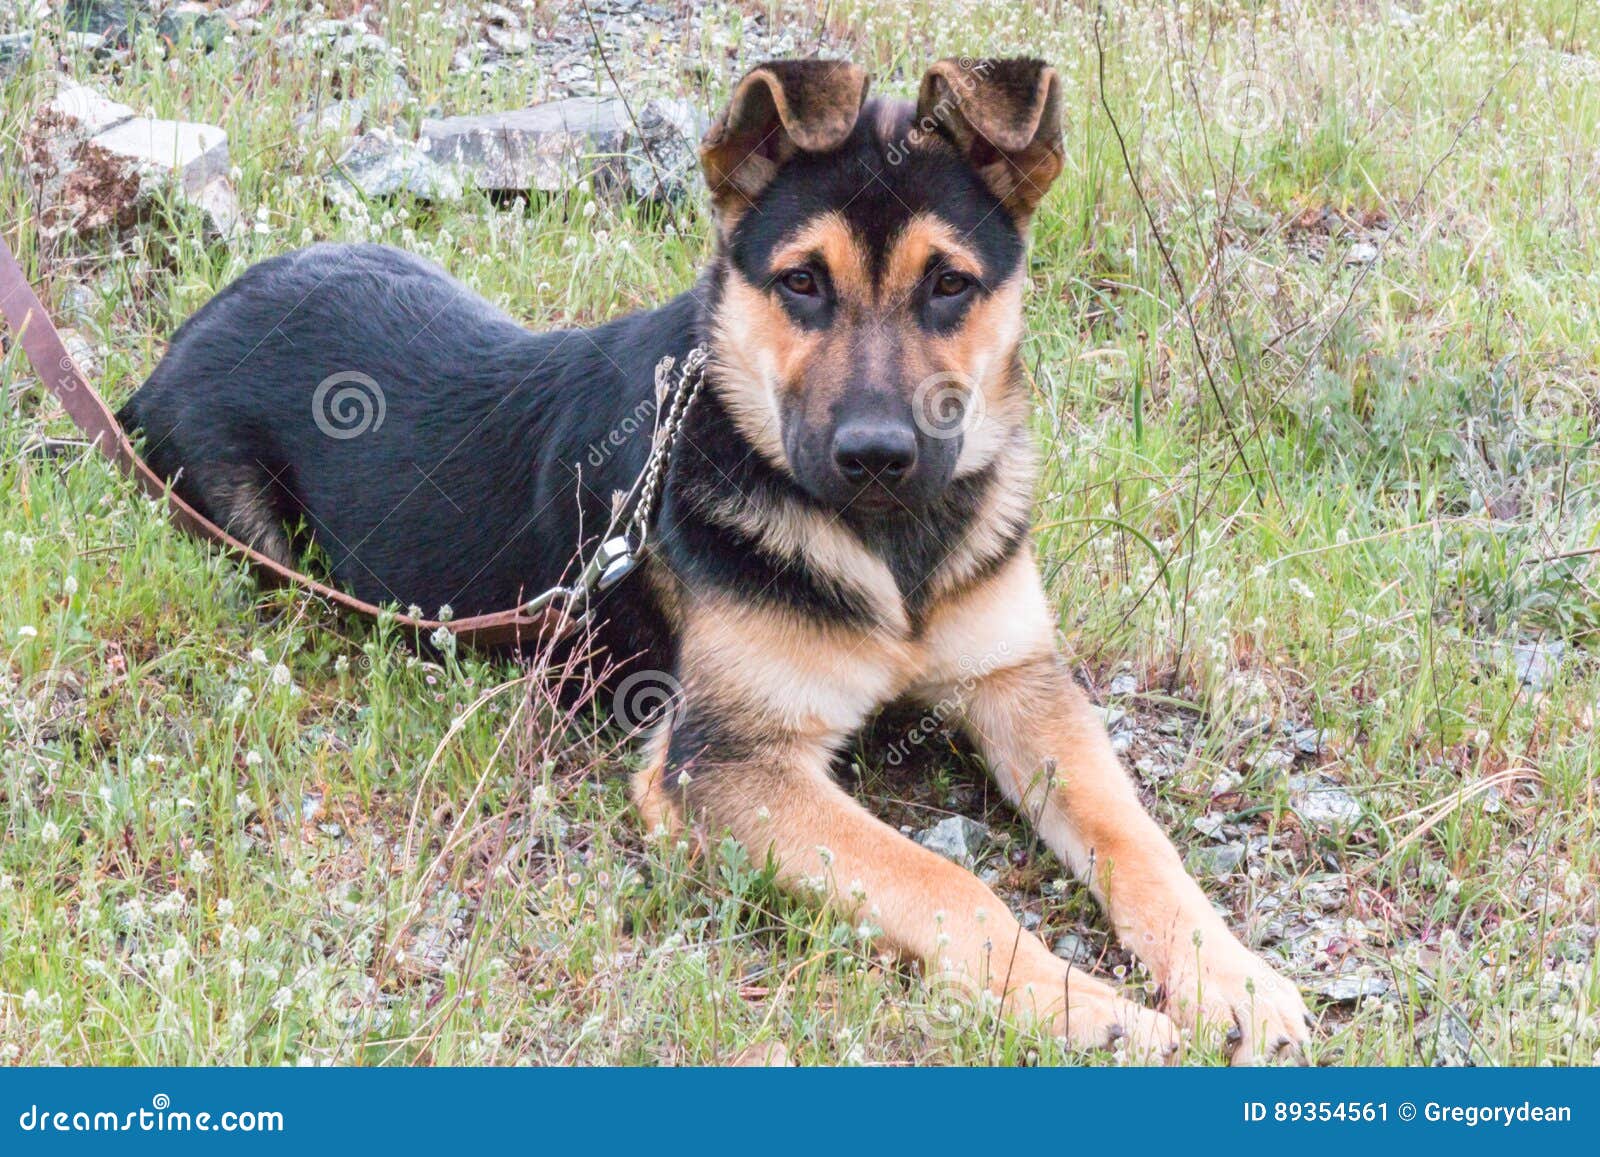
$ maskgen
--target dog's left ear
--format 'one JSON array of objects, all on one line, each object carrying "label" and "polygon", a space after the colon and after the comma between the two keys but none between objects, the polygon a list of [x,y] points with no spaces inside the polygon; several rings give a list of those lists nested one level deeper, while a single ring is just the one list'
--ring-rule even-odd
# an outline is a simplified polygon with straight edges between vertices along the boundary
[{"label": "dog's left ear", "polygon": [[846,61],[780,60],[757,66],[738,83],[729,102],[701,141],[700,156],[714,206],[721,212],[736,214],[752,204],[783,164],[799,152],[825,152],[838,147],[854,129],[870,83],[866,71]]},{"label": "dog's left ear", "polygon": [[963,155],[1016,220],[1025,226],[1041,199],[1063,168],[1061,85],[1057,72],[1045,62],[1032,59],[962,59],[941,60],[929,69],[921,84],[917,106],[917,128],[945,136]]}]

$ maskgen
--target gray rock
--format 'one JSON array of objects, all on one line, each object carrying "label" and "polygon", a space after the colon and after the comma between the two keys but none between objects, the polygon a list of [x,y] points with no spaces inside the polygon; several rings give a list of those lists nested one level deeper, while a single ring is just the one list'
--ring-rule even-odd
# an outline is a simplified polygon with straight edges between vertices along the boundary
[{"label": "gray rock", "polygon": [[1341,875],[1321,880],[1312,881],[1305,884],[1302,889],[1302,896],[1306,903],[1324,911],[1339,911],[1346,905],[1348,898],[1348,880]]},{"label": "gray rock", "polygon": [[80,142],[135,115],[131,107],[109,99],[90,87],[78,84],[64,77],[59,77],[55,94],[41,109],[38,115],[60,119],[60,136],[74,139]]},{"label": "gray rock", "polygon": [[1327,1000],[1337,1003],[1355,1003],[1367,997],[1384,997],[1392,991],[1391,983],[1379,977],[1360,975],[1356,973],[1346,973],[1334,976],[1322,978],[1310,984],[1309,990]]},{"label": "gray rock", "polygon": [[23,64],[30,59],[33,51],[34,37],[30,31],[12,34],[0,35],[0,81],[8,79],[20,70]]},{"label": "gray rock", "polygon": [[77,329],[68,328],[61,331],[62,343],[74,362],[91,381],[99,378],[103,365],[99,349]]},{"label": "gray rock", "polygon": [[287,51],[302,54],[306,52],[369,65],[379,60],[401,70],[404,66],[404,56],[381,36],[372,32],[358,20],[323,19],[314,22],[298,33],[280,37],[279,45]]},{"label": "gray rock", "polygon": [[1124,673],[1113,677],[1109,686],[1109,693],[1113,696],[1125,696],[1135,694],[1138,690],[1138,678],[1131,674]]},{"label": "gray rock", "polygon": [[1415,1030],[1415,1038],[1424,1056],[1430,1057],[1432,1066],[1459,1067],[1473,1064],[1472,1053],[1476,1042],[1468,1020],[1452,1007],[1446,1007],[1442,1012],[1418,1021]]},{"label": "gray rock", "polygon": [[1244,862],[1247,849],[1243,843],[1233,842],[1191,850],[1187,858],[1188,863],[1195,874],[1218,878],[1226,876],[1237,870]]},{"label": "gray rock", "polygon": [[521,20],[514,11],[501,4],[489,4],[484,6],[482,15],[485,21],[483,32],[484,39],[503,55],[521,55],[529,51],[532,46],[532,37],[523,29]]},{"label": "gray rock", "polygon": [[1128,719],[1127,711],[1117,707],[1108,706],[1092,705],[1092,709],[1100,718],[1104,727],[1109,732],[1114,731]]},{"label": "gray rock", "polygon": [[1305,728],[1292,731],[1291,739],[1297,751],[1304,755],[1313,756],[1321,754],[1324,745],[1326,734],[1325,729],[1313,728]]},{"label": "gray rock", "polygon": [[1135,761],[1134,767],[1141,779],[1148,783],[1157,783],[1171,778],[1177,771],[1176,766],[1171,763],[1160,760],[1152,756],[1146,755]]},{"label": "gray rock", "polygon": [[335,134],[343,136],[360,131],[366,114],[365,101],[351,99],[334,101],[317,109],[310,110],[297,116],[294,121],[294,127],[302,134]]},{"label": "gray rock", "polygon": [[506,112],[423,120],[418,144],[434,162],[456,169],[477,188],[511,192],[541,191],[554,192],[572,188],[586,176],[593,176],[598,187],[608,188],[627,181],[619,159],[627,143],[629,124],[621,102],[575,98]]},{"label": "gray rock", "polygon": [[1058,957],[1079,968],[1090,968],[1099,957],[1099,952],[1093,944],[1077,934],[1068,932],[1057,938],[1052,947],[1053,953]]},{"label": "gray rock", "polygon": [[67,0],[62,8],[61,23],[71,33],[91,35],[114,47],[126,49],[139,34],[151,30],[164,40],[175,44],[188,36],[192,44],[209,51],[219,46],[230,31],[228,19],[195,3],[156,4],[146,0]]},{"label": "gray rock", "polygon": [[708,127],[707,119],[697,106],[687,100],[660,99],[647,102],[639,112],[638,126],[641,137],[638,149],[627,154],[629,174],[635,196],[650,200],[676,202],[683,200],[696,185],[699,169],[699,141]]},{"label": "gray rock", "polygon": [[1357,266],[1369,265],[1378,258],[1380,250],[1378,246],[1370,242],[1363,241],[1352,246],[1347,253],[1345,259],[1346,264]]},{"label": "gray rock", "polygon": [[202,210],[210,235],[227,236],[238,220],[238,208],[228,179],[229,159],[227,134],[217,126],[136,116],[132,109],[63,78],[54,96],[37,110],[23,140],[44,227],[52,236],[71,230],[84,234],[107,228],[124,228],[147,216],[152,207],[168,195]]},{"label": "gray rock", "polygon": [[1207,814],[1198,817],[1192,821],[1192,825],[1196,831],[1214,840],[1221,841],[1226,839],[1225,829],[1227,825],[1223,816],[1214,814]]},{"label": "gray rock", "polygon": [[637,127],[623,101],[576,97],[522,109],[478,115],[425,119],[417,143],[426,155],[477,188],[505,192],[557,192],[573,188],[585,178],[592,179],[598,192],[615,199],[630,195],[646,199],[677,200],[692,186],[701,118],[687,101],[649,101],[639,110]]},{"label": "gray rock", "polygon": [[1521,685],[1531,691],[1538,692],[1547,688],[1561,667],[1565,652],[1565,643],[1560,640],[1517,641],[1510,649],[1509,656]]},{"label": "gray rock", "polygon": [[1246,763],[1255,770],[1267,772],[1278,772],[1285,771],[1293,765],[1294,759],[1292,753],[1274,748],[1270,748],[1246,759]]},{"label": "gray rock", "polygon": [[226,132],[217,126],[133,116],[94,136],[92,143],[143,169],[163,170],[176,176],[186,192],[197,192],[212,181],[228,174],[229,158]]},{"label": "gray rock", "polygon": [[368,132],[357,139],[338,160],[335,177],[336,186],[368,198],[378,198],[409,194],[424,200],[447,202],[458,201],[462,195],[462,184],[454,172],[436,162],[419,145],[398,139],[388,132]]},{"label": "gray rock", "polygon": [[1341,826],[1351,825],[1360,819],[1363,811],[1361,804],[1343,788],[1324,776],[1294,776],[1289,779],[1290,795],[1289,804],[1305,823]]},{"label": "gray rock", "polygon": [[951,816],[916,834],[914,840],[926,848],[970,868],[981,856],[992,838],[991,832],[984,826],[964,816]]}]

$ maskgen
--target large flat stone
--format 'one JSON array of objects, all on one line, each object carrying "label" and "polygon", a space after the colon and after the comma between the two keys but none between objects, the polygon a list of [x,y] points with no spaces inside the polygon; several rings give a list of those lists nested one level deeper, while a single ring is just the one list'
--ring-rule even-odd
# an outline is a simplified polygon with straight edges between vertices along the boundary
[{"label": "large flat stone", "polygon": [[478,115],[424,119],[418,143],[433,161],[457,169],[479,189],[510,192],[556,192],[574,187],[582,178],[591,177],[601,186],[623,185],[627,179],[623,154],[629,142],[630,127],[621,101],[577,97],[524,109]]},{"label": "large flat stone", "polygon": [[208,233],[227,236],[238,222],[237,204],[228,181],[229,157],[226,132],[217,126],[136,116],[131,108],[62,77],[53,96],[39,107],[22,140],[42,224],[49,233],[72,231],[88,233],[107,228],[126,228],[145,218],[162,197],[173,196],[201,209]]},{"label": "large flat stone", "polygon": [[197,123],[132,117],[100,132],[91,139],[91,144],[142,170],[174,175],[186,192],[196,192],[218,177],[225,177],[229,167],[227,133],[219,127]]},{"label": "large flat stone", "polygon": [[466,185],[497,192],[558,192],[571,189],[587,178],[601,195],[618,200],[628,197],[675,201],[691,187],[697,162],[697,143],[705,119],[689,101],[649,100],[631,113],[623,100],[574,97],[527,108],[476,115],[424,119],[416,145],[432,160],[458,174]]}]

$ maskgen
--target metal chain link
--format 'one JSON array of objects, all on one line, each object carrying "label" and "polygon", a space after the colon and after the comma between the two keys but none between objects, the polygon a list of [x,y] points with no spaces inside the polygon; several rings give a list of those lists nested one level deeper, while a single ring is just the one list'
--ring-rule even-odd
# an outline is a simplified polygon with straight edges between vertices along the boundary
[{"label": "metal chain link", "polygon": [[[685,357],[667,415],[658,425],[653,436],[651,453],[642,474],[643,484],[638,501],[625,532],[636,548],[643,547],[648,534],[650,517],[660,484],[685,415],[699,393],[704,381],[704,367],[709,353],[704,345],[693,348]],[[675,360],[670,355],[657,364],[655,375],[658,408],[667,391],[667,380]]]},{"label": "metal chain link", "polygon": [[[571,586],[555,586],[524,605],[528,611],[539,611],[559,599],[565,601],[567,612],[580,622],[588,618],[588,600],[595,591],[608,589],[633,569],[649,534],[649,523],[673,449],[686,414],[703,386],[708,350],[702,345],[691,350],[685,357],[675,386],[669,386],[675,359],[669,355],[657,363],[654,380],[658,416],[647,461],[619,507],[615,510],[602,540]],[[626,524],[620,535],[616,533],[617,523],[631,504]],[[665,417],[660,417],[663,404],[667,406]]]}]

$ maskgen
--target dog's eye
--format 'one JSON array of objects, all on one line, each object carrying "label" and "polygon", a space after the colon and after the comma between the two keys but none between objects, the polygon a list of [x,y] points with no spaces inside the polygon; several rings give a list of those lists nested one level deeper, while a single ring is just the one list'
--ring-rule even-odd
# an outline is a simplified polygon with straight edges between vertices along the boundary
[{"label": "dog's eye", "polygon": [[933,294],[937,297],[954,297],[965,293],[975,282],[968,275],[952,271],[945,271],[936,278],[933,287]]},{"label": "dog's eye", "polygon": [[817,279],[810,271],[802,269],[795,269],[782,274],[779,279],[780,284],[788,291],[799,296],[815,296],[819,291]]}]

